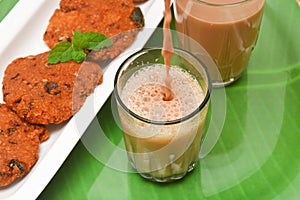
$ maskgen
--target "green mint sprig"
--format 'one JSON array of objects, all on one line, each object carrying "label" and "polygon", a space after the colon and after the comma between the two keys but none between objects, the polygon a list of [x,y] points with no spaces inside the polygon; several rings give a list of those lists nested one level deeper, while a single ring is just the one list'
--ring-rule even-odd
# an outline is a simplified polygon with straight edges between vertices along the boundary
[{"label": "green mint sprig", "polygon": [[87,55],[85,52],[85,50],[97,51],[103,48],[112,46],[113,42],[112,40],[108,38],[104,35],[96,32],[85,32],[84,35],[81,31],[78,31],[74,32],[73,37],[71,42],[67,41],[62,42],[55,45],[53,49],[51,50],[49,55],[48,58],[48,63],[51,64],[55,64],[61,62],[67,62],[73,60],[78,63],[83,62]]}]

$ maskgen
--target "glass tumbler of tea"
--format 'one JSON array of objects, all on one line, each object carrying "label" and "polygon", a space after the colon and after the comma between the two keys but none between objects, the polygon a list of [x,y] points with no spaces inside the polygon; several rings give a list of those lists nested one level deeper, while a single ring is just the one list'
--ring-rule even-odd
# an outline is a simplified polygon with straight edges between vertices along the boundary
[{"label": "glass tumbler of tea", "polygon": [[185,36],[179,35],[179,46],[196,54],[197,48],[190,41],[194,40],[200,44],[210,55],[218,68],[210,68],[209,72],[214,86],[225,86],[232,83],[241,77],[247,66],[253,49],[254,49],[259,33],[265,0],[175,0],[174,10],[176,31],[183,34]]},{"label": "glass tumbler of tea", "polygon": [[[144,49],[132,55],[122,64],[117,73],[115,79],[114,97],[116,101],[124,138],[128,159],[133,168],[143,177],[151,180],[155,182],[171,182],[184,177],[187,173],[195,168],[198,158],[210,100],[211,83],[206,66],[197,57],[186,51],[175,48],[171,60],[171,65],[167,67],[164,62],[161,52],[162,48],[151,48]],[[170,84],[166,84],[168,79]]]}]

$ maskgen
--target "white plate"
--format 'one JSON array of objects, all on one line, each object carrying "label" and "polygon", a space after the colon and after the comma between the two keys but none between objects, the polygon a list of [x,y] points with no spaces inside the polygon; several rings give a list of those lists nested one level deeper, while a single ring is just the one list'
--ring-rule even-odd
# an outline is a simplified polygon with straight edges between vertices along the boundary
[{"label": "white plate", "polygon": [[[94,94],[88,97],[80,111],[67,122],[59,125],[53,125],[48,127],[50,131],[50,138],[45,142],[41,144],[40,149],[39,159],[28,175],[8,187],[0,189],[0,199],[35,199],[43,190],[59,168],[78,141],[92,120],[110,95],[113,89],[113,79],[118,68],[128,55],[142,48],[145,44],[161,20],[163,16],[164,5],[162,0],[148,0],[148,2],[139,5],[141,8],[145,18],[145,27],[138,35],[133,45],[108,65],[104,72],[104,82],[96,88]],[[6,67],[10,62],[16,58],[41,53],[49,50],[42,38],[48,24],[48,22],[55,9],[59,7],[59,0],[31,0],[30,2],[25,0],[20,0],[13,9],[0,24],[0,79],[1,83],[0,88],[1,91],[3,75]],[[0,102],[3,102],[2,95],[0,95]]]}]

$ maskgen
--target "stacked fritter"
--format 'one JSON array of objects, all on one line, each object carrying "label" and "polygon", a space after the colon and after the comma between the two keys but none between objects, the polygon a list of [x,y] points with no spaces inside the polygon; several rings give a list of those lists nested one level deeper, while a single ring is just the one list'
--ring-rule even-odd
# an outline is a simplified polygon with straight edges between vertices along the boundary
[{"label": "stacked fritter", "polygon": [[98,61],[104,61],[115,58],[118,55],[132,43],[137,33],[144,26],[143,17],[141,11],[134,5],[132,0],[61,0],[60,5],[60,9],[56,10],[51,18],[43,39],[51,49],[58,43],[64,41],[71,41],[73,32],[80,30],[82,32],[91,31],[101,33],[113,40],[113,46],[94,52],[88,52],[90,61],[86,61],[79,63],[72,61],[54,64],[48,64],[48,59],[49,51],[35,55],[15,59],[7,67],[4,76],[2,86],[3,98],[6,104],[0,104],[0,187],[7,186],[17,179],[26,175],[37,161],[40,143],[48,139],[49,133],[45,125],[50,124],[58,124],[71,118],[82,106],[87,98],[94,90],[96,86],[102,83],[102,71]]},{"label": "stacked fritter", "polygon": [[98,64],[90,62],[77,63],[73,61],[51,65],[47,64],[48,51],[34,56],[30,56],[14,60],[6,69],[3,82],[3,97],[6,104],[0,104],[0,186],[5,186],[11,183],[16,179],[25,176],[36,162],[38,158],[39,144],[48,138],[48,131],[44,125],[49,124],[58,124],[72,117],[81,107],[87,98],[102,81],[102,70]]}]

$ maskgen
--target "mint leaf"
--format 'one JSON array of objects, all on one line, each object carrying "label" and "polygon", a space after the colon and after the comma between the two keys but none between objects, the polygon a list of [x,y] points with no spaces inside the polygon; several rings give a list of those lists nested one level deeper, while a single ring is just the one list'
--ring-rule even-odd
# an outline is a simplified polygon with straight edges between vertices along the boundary
[{"label": "mint leaf", "polygon": [[72,58],[75,62],[79,63],[83,62],[86,57],[86,53],[83,51],[85,50],[73,48],[72,54]]},{"label": "mint leaf", "polygon": [[78,63],[83,62],[85,59],[87,55],[84,50],[93,50],[97,51],[103,48],[112,46],[113,42],[112,40],[108,38],[104,35],[96,32],[87,32],[83,34],[80,30],[79,31],[75,31],[73,34],[72,41],[70,42],[66,41],[59,43],[51,50],[49,55],[48,58],[48,63],[51,64],[56,64],[59,62],[67,62],[73,60]]},{"label": "mint leaf", "polygon": [[48,63],[51,64],[55,64],[59,62],[66,62],[72,60],[72,56],[71,52],[72,50],[72,46],[71,42],[69,42],[65,41],[58,44],[51,50],[49,55],[48,58]]},{"label": "mint leaf", "polygon": [[112,40],[108,38],[104,35],[96,32],[87,32],[83,35],[86,36],[87,41],[87,45],[86,49],[91,50],[97,51],[101,49],[102,48],[109,47],[113,44]]},{"label": "mint leaf", "polygon": [[74,32],[72,40],[72,45],[77,48],[80,49],[85,49],[87,48],[88,40],[87,42],[87,38],[80,30],[75,32]]}]

